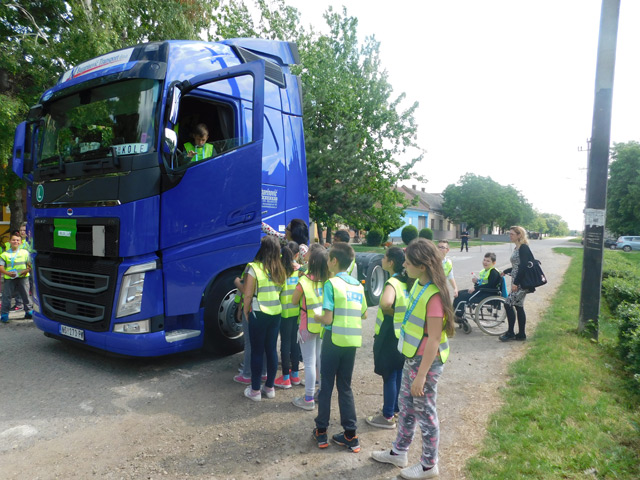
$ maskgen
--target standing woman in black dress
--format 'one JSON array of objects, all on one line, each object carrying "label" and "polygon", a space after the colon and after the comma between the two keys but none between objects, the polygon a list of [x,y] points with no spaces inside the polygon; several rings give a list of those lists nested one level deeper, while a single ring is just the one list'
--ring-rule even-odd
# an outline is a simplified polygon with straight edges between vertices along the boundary
[{"label": "standing woman in black dress", "polygon": [[[519,226],[511,226],[509,233],[511,242],[515,243],[515,248],[510,258],[512,268],[508,268],[503,271],[503,275],[510,273],[512,278],[511,285],[511,290],[506,301],[506,310],[508,321],[508,330],[498,338],[502,341],[506,341],[515,340],[522,341],[526,340],[525,326],[526,324],[526,314],[524,310],[524,300],[528,292],[520,287],[524,272],[523,267],[535,260],[529,247],[526,230]],[[518,333],[515,334],[514,329],[517,315],[518,325]]]}]

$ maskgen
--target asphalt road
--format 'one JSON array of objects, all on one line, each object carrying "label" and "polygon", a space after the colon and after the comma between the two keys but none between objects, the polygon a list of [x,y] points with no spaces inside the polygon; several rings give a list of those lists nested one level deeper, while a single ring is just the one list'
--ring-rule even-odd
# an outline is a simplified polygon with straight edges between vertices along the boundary
[{"label": "asphalt road", "polygon": [[[11,313],[12,322],[0,326],[0,478],[36,478],[28,474],[29,465],[38,465],[37,459],[21,458],[23,453],[28,457],[38,451],[38,446],[53,442],[64,452],[65,439],[75,432],[91,431],[109,437],[108,425],[130,414],[149,416],[179,413],[180,419],[191,426],[206,426],[224,421],[233,423],[233,431],[242,438],[245,426],[247,403],[241,395],[241,387],[231,381],[242,355],[217,358],[206,357],[197,352],[155,359],[127,359],[115,358],[44,337],[31,321],[21,320],[22,312]],[[460,389],[475,379],[481,379],[491,370],[487,367],[476,370],[462,365],[480,365],[489,344],[496,348],[496,356],[485,360],[489,366],[508,354],[508,346],[474,328],[470,335],[457,334],[454,340],[450,368],[454,369],[457,362],[462,367],[457,386],[452,372],[443,387],[444,396],[452,388]],[[506,244],[471,248],[469,252],[450,251],[455,274],[460,290],[471,285],[470,273],[479,271],[484,252],[493,251],[498,255],[498,268],[508,266],[513,245]],[[359,416],[374,412],[382,398],[379,379],[369,373],[363,374],[356,388],[359,392]],[[82,479],[82,472],[100,476],[100,466],[76,465],[77,470],[64,470],[64,461],[74,462],[73,454],[62,454],[55,463],[59,473],[39,476],[37,478],[63,478],[70,471],[77,472]],[[372,369],[370,355],[376,308],[369,308],[363,348],[363,367],[368,373]],[[535,256],[543,259],[543,268],[552,248],[559,245],[576,246],[561,240],[532,241],[531,247]],[[389,478],[389,475],[378,477],[365,459],[366,453],[351,461],[363,462],[371,471],[363,471],[363,478]],[[301,415],[285,398],[272,409],[277,422],[278,408]],[[114,445],[97,443],[92,458],[97,459]],[[376,438],[387,439],[388,433],[376,431],[369,434],[368,443],[380,443]],[[284,436],[283,448],[295,448],[299,439]],[[233,469],[237,461],[230,457],[227,476],[221,478],[234,478]],[[305,427],[311,427],[311,416],[303,412]],[[10,475],[3,475],[3,464],[11,466]],[[444,438],[444,448],[456,440]],[[135,474],[130,473],[117,478],[135,478]],[[21,467],[26,475],[15,474]],[[144,442],[144,432],[140,432],[140,442]],[[347,463],[346,471],[356,468]],[[128,459],[137,468],[142,468],[132,460]],[[293,442],[289,447],[285,440]]]}]

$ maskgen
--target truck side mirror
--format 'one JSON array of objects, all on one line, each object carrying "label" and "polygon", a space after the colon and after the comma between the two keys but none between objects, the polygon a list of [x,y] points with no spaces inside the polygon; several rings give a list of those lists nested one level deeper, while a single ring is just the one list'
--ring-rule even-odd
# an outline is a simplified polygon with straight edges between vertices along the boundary
[{"label": "truck side mirror", "polygon": [[176,125],[178,120],[178,115],[179,105],[181,97],[181,92],[180,88],[176,85],[174,85],[172,91],[171,96],[169,100],[169,111],[168,120],[174,125]]},{"label": "truck side mirror", "polygon": [[12,163],[12,170],[19,178],[23,178],[24,172],[24,166],[26,141],[27,122],[22,122],[17,127],[15,132]]},{"label": "truck side mirror", "polygon": [[169,128],[165,128],[164,135],[164,151],[173,155],[177,148],[178,138],[177,134],[174,130]]}]

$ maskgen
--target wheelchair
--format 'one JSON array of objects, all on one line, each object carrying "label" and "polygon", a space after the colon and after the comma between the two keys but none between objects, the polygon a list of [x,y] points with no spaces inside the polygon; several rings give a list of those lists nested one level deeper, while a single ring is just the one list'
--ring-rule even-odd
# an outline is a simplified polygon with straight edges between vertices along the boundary
[{"label": "wheelchair", "polygon": [[[501,289],[496,289],[494,294],[475,302],[473,300],[478,292],[468,299],[469,301],[460,303],[458,307],[463,309],[463,314],[462,318],[456,317],[456,322],[464,333],[468,334],[472,331],[470,321],[474,321],[481,331],[488,335],[497,336],[503,334],[507,328],[506,300],[501,294]],[[505,281],[503,277],[502,281]]]}]

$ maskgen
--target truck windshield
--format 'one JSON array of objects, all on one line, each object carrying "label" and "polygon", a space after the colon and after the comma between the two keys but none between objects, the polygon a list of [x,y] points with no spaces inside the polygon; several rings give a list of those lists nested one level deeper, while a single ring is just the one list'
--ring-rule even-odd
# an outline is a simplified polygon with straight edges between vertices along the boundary
[{"label": "truck windshield", "polygon": [[69,163],[78,162],[111,156],[115,146],[116,155],[131,155],[152,152],[155,148],[155,110],[158,103],[160,85],[158,81],[149,79],[133,79],[85,90],[63,98],[47,105],[47,110],[39,131],[41,145],[39,166],[45,166],[62,162]]}]

